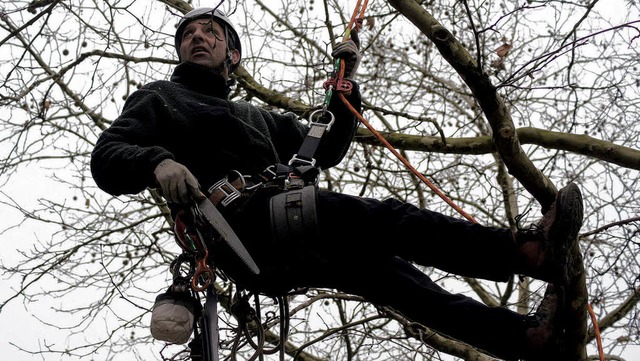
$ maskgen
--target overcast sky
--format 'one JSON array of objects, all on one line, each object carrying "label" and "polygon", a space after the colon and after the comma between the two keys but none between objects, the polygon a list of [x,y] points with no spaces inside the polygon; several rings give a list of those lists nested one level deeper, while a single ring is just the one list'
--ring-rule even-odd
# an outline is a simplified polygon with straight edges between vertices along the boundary
[{"label": "overcast sky", "polygon": [[[47,344],[64,344],[68,334],[56,327],[44,325],[52,320],[46,317],[59,317],[50,309],[61,307],[58,300],[39,300],[28,300],[28,307],[23,304],[24,300],[13,301],[0,312],[0,359],[15,361],[31,361],[45,358],[32,356],[19,350],[14,344],[31,350],[46,348]],[[40,198],[57,197],[62,200],[72,198],[73,194],[63,186],[47,177],[48,172],[35,168],[23,169],[11,183],[1,186],[0,202],[14,201],[28,209]],[[0,234],[0,261],[6,264],[13,264],[20,259],[16,248],[26,249],[25,245],[32,243],[39,239],[48,239],[50,234],[58,229],[38,223],[25,223],[22,227]],[[0,203],[0,229],[5,229],[9,225],[17,224],[23,217],[13,208]],[[0,299],[4,300],[20,286],[16,277],[11,278],[3,274],[0,283]],[[625,11],[624,0],[605,0],[613,14]],[[640,346],[631,347],[622,356],[631,361],[640,359]],[[0,40],[8,34],[0,29]],[[124,355],[114,360],[131,360]],[[0,149],[0,154],[6,154],[9,149]],[[6,109],[0,108],[3,117],[6,116]],[[50,356],[47,360],[58,359]],[[74,322],[72,316],[69,321]]]}]

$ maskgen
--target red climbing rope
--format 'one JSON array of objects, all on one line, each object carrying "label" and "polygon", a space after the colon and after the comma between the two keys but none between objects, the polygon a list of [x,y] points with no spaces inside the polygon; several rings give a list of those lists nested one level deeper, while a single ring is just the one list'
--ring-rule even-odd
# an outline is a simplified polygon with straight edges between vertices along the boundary
[{"label": "red climbing rope", "polygon": [[[370,131],[383,145],[387,148],[414,174],[436,194],[459,213],[470,221],[477,223],[477,221],[458,206],[421,173],[411,165],[409,161],[392,146],[348,101],[343,93],[339,92],[340,98],[346,106]],[[350,21],[345,32],[344,41],[347,41],[350,37],[350,31],[354,26],[358,31],[364,18],[364,13],[368,0],[365,0],[364,5],[360,6],[362,0],[358,0]],[[591,306],[587,303],[587,308],[594,326],[600,361],[605,361],[604,355],[598,323]],[[344,72],[344,61],[341,61],[340,70],[337,75],[338,81],[342,80]]]},{"label": "red climbing rope", "polygon": [[597,343],[599,358],[600,361],[605,361],[604,353],[603,349],[602,344],[598,322],[595,315],[593,310],[590,304],[587,304],[587,308],[593,324],[594,325],[595,335]]},{"label": "red climbing rope", "polygon": [[365,118],[351,105],[343,94],[339,93],[340,97],[344,103],[351,111],[390,151],[413,173],[435,193],[458,212],[470,221],[477,223],[477,221],[458,206],[448,197],[441,191],[421,173],[411,165],[409,161],[392,146],[371,124],[367,122]]},{"label": "red climbing rope", "polygon": [[[477,223],[475,219],[458,206],[447,196],[441,191],[421,173],[411,165],[409,161],[403,156],[376,130],[347,100],[343,93],[338,93],[343,102],[350,110],[378,139],[386,147],[414,174],[424,183],[437,195],[468,220]],[[351,28],[359,29],[364,19],[364,12],[368,4],[368,0],[358,0],[344,35],[343,41],[347,41],[350,37]],[[340,70],[337,75],[338,81],[342,80],[344,73],[344,60],[342,60],[340,66]]]}]

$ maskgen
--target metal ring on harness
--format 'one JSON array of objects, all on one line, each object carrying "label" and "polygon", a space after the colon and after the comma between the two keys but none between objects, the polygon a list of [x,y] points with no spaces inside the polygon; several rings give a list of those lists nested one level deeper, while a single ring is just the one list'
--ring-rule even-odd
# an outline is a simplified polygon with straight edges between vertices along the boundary
[{"label": "metal ring on harness", "polygon": [[[327,127],[325,128],[327,129],[323,130],[328,132],[335,121],[335,117],[333,113],[323,108],[324,109],[319,109],[315,111],[310,114],[308,119],[310,123],[310,124],[315,125],[322,127]],[[326,114],[330,114],[330,121],[327,123],[323,123],[315,122],[314,123],[313,118],[315,114],[321,112],[323,113],[320,115],[319,119],[326,116]],[[311,131],[309,132],[313,131],[313,125]]]}]

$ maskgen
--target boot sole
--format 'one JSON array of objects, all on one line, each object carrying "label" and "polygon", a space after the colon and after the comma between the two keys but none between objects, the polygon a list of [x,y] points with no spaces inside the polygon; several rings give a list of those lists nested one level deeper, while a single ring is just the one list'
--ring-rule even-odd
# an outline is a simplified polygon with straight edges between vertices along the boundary
[{"label": "boot sole", "polygon": [[554,266],[558,268],[556,275],[560,275],[559,283],[562,285],[568,285],[570,281],[571,277],[570,273],[573,262],[571,251],[577,241],[579,231],[582,225],[583,217],[583,209],[582,194],[576,184],[570,183],[559,191],[556,200],[556,219],[549,231],[549,254]]}]

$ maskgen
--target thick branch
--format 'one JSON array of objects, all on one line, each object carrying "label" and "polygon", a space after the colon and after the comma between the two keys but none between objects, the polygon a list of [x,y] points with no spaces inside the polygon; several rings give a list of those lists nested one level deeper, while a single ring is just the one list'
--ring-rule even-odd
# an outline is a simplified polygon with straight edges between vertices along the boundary
[{"label": "thick branch", "polygon": [[480,105],[493,131],[493,137],[497,150],[511,174],[519,180],[523,185],[540,203],[543,210],[548,209],[554,200],[557,191],[555,187],[533,164],[522,149],[510,115],[502,99],[491,82],[487,74],[483,72],[466,50],[449,31],[440,24],[421,6],[414,0],[389,0],[389,3],[401,13],[435,44],[443,57],[458,73],[473,93]]},{"label": "thick branch", "polygon": [[[516,130],[517,135],[521,144],[534,144],[549,149],[563,150],[598,159],[632,169],[640,170],[640,150],[618,145],[586,135],[578,135],[551,131],[530,127],[523,127]],[[488,154],[496,151],[495,145],[491,138],[486,136],[459,138],[447,138],[443,141],[442,137],[412,135],[397,133],[381,133],[390,144],[399,149],[406,150],[455,154]],[[359,142],[369,144],[382,145],[367,128],[360,128],[357,133]]]}]

